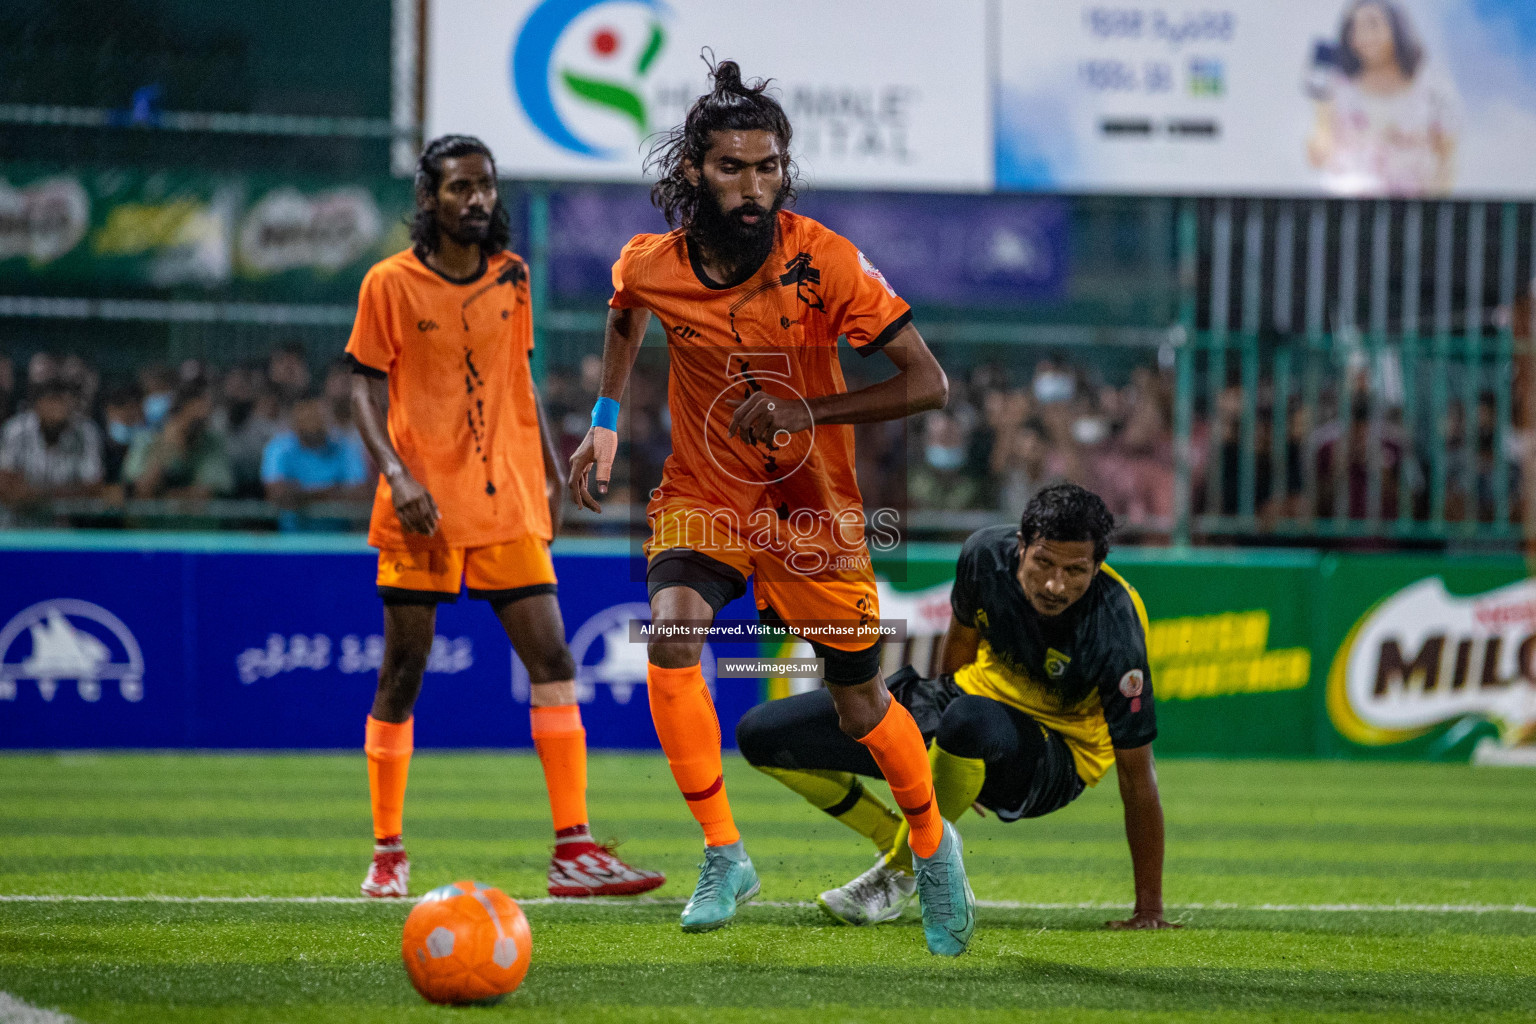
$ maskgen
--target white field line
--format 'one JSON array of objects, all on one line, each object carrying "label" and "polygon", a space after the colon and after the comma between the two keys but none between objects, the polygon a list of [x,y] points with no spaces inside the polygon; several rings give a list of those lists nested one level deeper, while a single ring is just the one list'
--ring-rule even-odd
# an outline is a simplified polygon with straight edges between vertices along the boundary
[{"label": "white field line", "polygon": [[55,1011],[34,1006],[19,999],[4,991],[0,991],[0,1024],[78,1024],[75,1018]]},{"label": "white field line", "polygon": [[[231,896],[20,894],[0,894],[0,903],[109,903],[194,904],[347,905],[410,906],[415,901],[338,896],[283,896],[263,895]],[[1304,904],[1211,902],[1168,904],[1169,911],[1218,911],[1308,913],[1536,914],[1536,904],[1393,904],[1337,903]],[[683,905],[684,898],[608,898],[582,899],[539,897],[517,900],[523,906],[586,906]],[[975,905],[984,909],[1023,910],[1128,910],[1132,904],[1109,902],[1037,902],[978,900]],[[809,901],[754,901],[755,906],[801,909],[817,906]],[[1,1016],[0,1024],[8,1024]]]}]

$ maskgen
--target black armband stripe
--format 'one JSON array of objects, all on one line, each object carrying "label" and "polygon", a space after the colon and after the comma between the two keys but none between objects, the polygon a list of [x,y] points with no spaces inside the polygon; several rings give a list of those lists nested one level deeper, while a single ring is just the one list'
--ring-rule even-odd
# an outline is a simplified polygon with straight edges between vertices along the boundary
[{"label": "black armband stripe", "polygon": [[877,337],[867,344],[855,350],[862,356],[867,357],[882,349],[888,343],[904,328],[912,322],[913,316],[912,310],[909,308],[883,329]]},{"label": "black armband stripe", "polygon": [[375,379],[387,379],[388,375],[387,371],[377,369],[361,362],[352,353],[346,353],[345,357],[353,373]]},{"label": "black armband stripe", "polygon": [[864,787],[861,781],[855,776],[846,795],[839,802],[832,806],[823,809],[826,813],[834,817],[838,817],[853,809],[860,801],[864,793]]}]

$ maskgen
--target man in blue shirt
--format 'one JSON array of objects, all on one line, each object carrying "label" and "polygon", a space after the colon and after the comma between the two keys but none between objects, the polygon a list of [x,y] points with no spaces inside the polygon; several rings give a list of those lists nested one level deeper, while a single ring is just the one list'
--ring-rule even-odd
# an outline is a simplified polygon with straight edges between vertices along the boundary
[{"label": "man in blue shirt", "polygon": [[291,415],[292,429],[279,434],[268,443],[263,454],[261,476],[268,500],[282,507],[279,524],[283,530],[339,529],[345,527],[343,520],[311,519],[304,515],[303,507],[313,502],[354,500],[361,501],[372,495],[367,459],[360,443],[332,429],[326,405],[320,399],[310,398],[295,404]]}]

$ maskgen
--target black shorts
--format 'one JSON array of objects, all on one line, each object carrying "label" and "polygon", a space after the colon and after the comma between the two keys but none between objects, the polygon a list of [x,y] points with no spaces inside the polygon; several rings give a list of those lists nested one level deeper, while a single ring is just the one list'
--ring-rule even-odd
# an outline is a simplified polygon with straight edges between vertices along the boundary
[{"label": "black shorts", "polygon": [[1076,799],[1086,788],[1065,738],[1025,713],[1003,702],[964,692],[950,675],[924,680],[908,665],[887,680],[888,689],[911,712],[926,740],[935,740],[950,754],[984,760],[987,774],[978,801],[1004,821],[1036,817],[1058,810]]},{"label": "black shorts", "polygon": [[[894,697],[910,711],[927,741],[937,738],[947,753],[984,760],[987,772],[978,801],[1005,822],[1043,815],[1067,805],[1086,789],[1064,738],[1022,712],[992,699],[964,693],[949,676],[925,681],[907,666],[886,681]],[[841,732],[831,692],[823,689],[760,704],[741,719],[737,729],[738,748],[751,764],[785,769],[847,771],[879,778],[881,773],[867,747]]]},{"label": "black shorts", "polygon": [[[672,586],[684,586],[698,593],[709,605],[713,615],[718,615],[722,607],[747,593],[747,580],[736,569],[699,551],[683,548],[673,548],[658,553],[648,564],[646,577],[649,598],[653,600],[658,592]],[[808,639],[816,657],[823,659],[825,682],[829,685],[862,685],[879,673],[881,647],[878,641],[861,650],[847,651]],[[770,606],[759,610],[759,621],[791,631],[777,610]]]}]

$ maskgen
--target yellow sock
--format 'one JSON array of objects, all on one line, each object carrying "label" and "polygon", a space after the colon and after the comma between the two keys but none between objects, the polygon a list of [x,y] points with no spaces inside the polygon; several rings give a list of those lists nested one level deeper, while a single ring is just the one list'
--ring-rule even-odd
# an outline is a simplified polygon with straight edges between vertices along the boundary
[{"label": "yellow sock", "polygon": [[756,766],[761,771],[777,780],[812,804],[872,841],[879,852],[886,853],[893,848],[901,818],[865,787],[863,781],[853,773],[824,770],[796,770],[765,766]]},{"label": "yellow sock", "polygon": [[[933,743],[928,750],[933,779],[935,797],[941,817],[954,823],[971,807],[981,792],[985,779],[986,768],[983,759],[954,756]],[[911,871],[911,852],[907,842],[909,830],[903,822],[896,836],[896,842],[886,860],[886,865]]]}]

